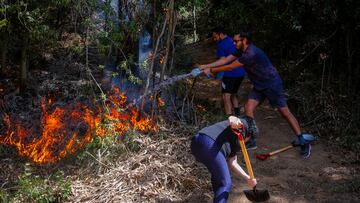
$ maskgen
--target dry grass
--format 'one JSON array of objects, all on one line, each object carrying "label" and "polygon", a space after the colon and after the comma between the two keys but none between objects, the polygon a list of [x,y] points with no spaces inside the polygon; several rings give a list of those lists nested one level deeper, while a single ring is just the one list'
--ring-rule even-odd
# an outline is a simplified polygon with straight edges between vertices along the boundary
[{"label": "dry grass", "polygon": [[210,201],[212,195],[209,175],[203,167],[196,162],[190,152],[190,142],[191,136],[175,132],[181,130],[169,130],[163,129],[163,133],[168,133],[168,137],[164,139],[160,139],[156,137],[142,136],[134,141],[138,142],[141,148],[139,152],[131,152],[110,163],[107,165],[96,159],[100,167],[104,168],[101,172],[96,175],[90,173],[86,175],[82,174],[83,178],[76,178],[72,184],[72,196],[69,202],[206,202]]}]

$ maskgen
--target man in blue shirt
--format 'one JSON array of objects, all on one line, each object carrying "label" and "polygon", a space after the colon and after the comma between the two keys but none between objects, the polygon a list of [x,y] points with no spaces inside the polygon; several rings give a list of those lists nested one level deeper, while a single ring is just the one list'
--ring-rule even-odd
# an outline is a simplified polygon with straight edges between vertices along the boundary
[{"label": "man in blue shirt", "polygon": [[[244,78],[245,74],[245,69],[241,68],[236,68],[229,71],[223,72],[222,81],[222,91],[223,99],[224,103],[225,113],[227,117],[233,114],[239,116],[240,114],[239,103],[237,95],[238,90]],[[231,38],[225,34],[223,28],[220,27],[213,29],[212,34],[213,40],[217,42],[217,50],[216,54],[218,59],[223,59],[235,52],[236,48]],[[230,64],[232,62],[232,61],[228,63]]]},{"label": "man in blue shirt", "polygon": [[[302,135],[299,123],[289,109],[287,105],[281,79],[276,69],[272,64],[266,54],[262,50],[258,48],[250,41],[250,35],[246,32],[242,31],[235,35],[233,40],[236,46],[237,50],[226,58],[223,58],[209,64],[198,66],[206,75],[219,72],[220,71],[227,71],[235,69],[239,66],[243,66],[246,70],[249,78],[253,84],[253,88],[248,97],[248,100],[245,106],[245,113],[247,117],[247,121],[251,130],[252,125],[256,131],[254,119],[254,110],[261,102],[267,98],[272,106],[279,111],[279,112],[287,121],[297,137],[296,143],[301,147],[301,154],[303,158],[308,158],[310,155],[311,147],[309,142]],[[256,145],[255,140],[256,136],[254,136],[252,140],[247,143],[250,145]],[[231,64],[227,64],[232,61],[234,61]]]}]

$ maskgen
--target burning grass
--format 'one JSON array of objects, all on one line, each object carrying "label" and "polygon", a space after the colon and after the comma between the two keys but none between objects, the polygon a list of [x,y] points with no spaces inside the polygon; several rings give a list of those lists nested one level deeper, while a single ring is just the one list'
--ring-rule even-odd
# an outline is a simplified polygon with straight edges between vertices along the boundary
[{"label": "burning grass", "polygon": [[[119,89],[114,87],[105,101],[105,108],[97,102],[86,103],[78,101],[73,104],[66,104],[55,101],[54,95],[48,98],[43,97],[41,100],[41,116],[32,115],[32,118],[20,119],[18,115],[3,113],[2,118],[3,127],[0,133],[0,144],[12,146],[16,148],[20,155],[30,158],[33,162],[42,164],[45,163],[54,163],[62,159],[69,154],[73,154],[80,149],[84,148],[88,144],[92,142],[95,135],[103,138],[107,136],[120,136],[126,131],[131,128],[145,132],[157,132],[156,124],[150,119],[141,115],[135,108],[127,106],[126,97]],[[40,121],[34,121],[38,117],[40,117]]]}]

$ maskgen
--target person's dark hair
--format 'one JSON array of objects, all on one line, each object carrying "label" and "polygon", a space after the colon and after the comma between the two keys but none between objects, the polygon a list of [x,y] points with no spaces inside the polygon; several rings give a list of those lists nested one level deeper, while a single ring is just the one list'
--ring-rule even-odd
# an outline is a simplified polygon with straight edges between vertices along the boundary
[{"label": "person's dark hair", "polygon": [[247,44],[250,44],[252,40],[252,39],[251,35],[249,31],[246,27],[241,27],[243,28],[238,29],[234,32],[232,34],[233,38],[236,35],[240,35],[241,38],[246,38],[247,40]]},{"label": "person's dark hair", "polygon": [[217,33],[221,33],[226,34],[224,28],[221,26],[219,26],[214,28],[213,27],[212,32]]},{"label": "person's dark hair", "polygon": [[237,34],[239,34],[241,38],[245,38],[249,40],[250,40],[250,36],[249,32],[244,30],[239,30],[241,31]]},{"label": "person's dark hair", "polygon": [[251,41],[251,35],[247,25],[241,25],[240,28],[236,29],[232,34],[232,36],[239,35],[240,35],[241,38],[245,38],[249,41]]}]

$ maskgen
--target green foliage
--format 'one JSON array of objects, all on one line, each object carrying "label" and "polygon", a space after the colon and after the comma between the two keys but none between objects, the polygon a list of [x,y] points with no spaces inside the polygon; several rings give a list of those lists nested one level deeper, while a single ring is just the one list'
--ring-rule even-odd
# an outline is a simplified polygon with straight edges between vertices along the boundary
[{"label": "green foliage", "polygon": [[[52,18],[53,10],[57,4],[58,5],[59,1],[54,0],[52,1],[41,2],[37,1],[20,1],[13,3],[6,1],[2,4],[1,12],[4,19],[1,21],[7,22],[6,25],[10,34],[14,34],[11,38],[22,38],[22,35],[31,35],[31,39],[37,43],[46,42],[46,40],[54,40],[54,35],[57,31],[50,27]],[[63,6],[57,8],[59,9],[63,9]],[[66,1],[62,2],[65,3]]]},{"label": "green foliage", "polygon": [[140,150],[139,144],[135,140],[138,136],[137,131],[129,130],[121,135],[113,130],[113,125],[109,123],[104,122],[101,124],[103,128],[108,128],[106,135],[102,138],[97,136],[94,137],[93,142],[87,145],[85,150],[78,154],[77,159],[81,161],[88,160],[89,157],[92,161],[95,157],[91,154],[103,154],[102,161],[104,163],[111,161],[115,159],[119,156],[125,153],[132,152],[136,152]]},{"label": "green foliage", "polygon": [[20,176],[18,182],[18,189],[14,197],[10,199],[9,195],[2,191],[0,194],[0,198],[13,202],[40,202],[38,203],[59,202],[64,201],[68,199],[71,192],[70,183],[66,181],[62,173],[58,172],[52,177],[48,179],[44,178],[39,175],[33,173],[33,170],[30,164],[26,164],[24,167],[24,172]]},{"label": "green foliage", "polygon": [[0,28],[5,27],[3,26],[7,26],[8,22],[7,19],[4,19],[0,20]]},{"label": "green foliage", "polygon": [[1,188],[0,189],[0,202],[5,202],[3,203],[10,202],[10,198],[8,193],[4,190]]},{"label": "green foliage", "polygon": [[124,70],[128,77],[129,81],[133,83],[133,84],[137,84],[138,85],[142,84],[142,80],[134,75],[131,70],[131,66],[134,62],[133,61],[133,57],[131,57],[126,61],[122,61],[118,66],[118,68],[122,69],[123,70]]},{"label": "green foliage", "polygon": [[140,148],[139,143],[134,140],[138,137],[138,133],[137,132],[132,130],[128,130],[123,136],[123,140],[122,138],[124,144],[127,148],[128,149],[131,151],[136,152],[140,150]]},{"label": "green foliage", "polygon": [[80,56],[84,54],[84,51],[85,47],[81,44],[75,44],[71,46],[70,47],[71,52],[75,54]]},{"label": "green foliage", "polygon": [[180,11],[185,10],[191,10],[191,8],[195,7],[202,8],[206,6],[208,2],[207,0],[176,0],[175,3],[175,8]]}]

